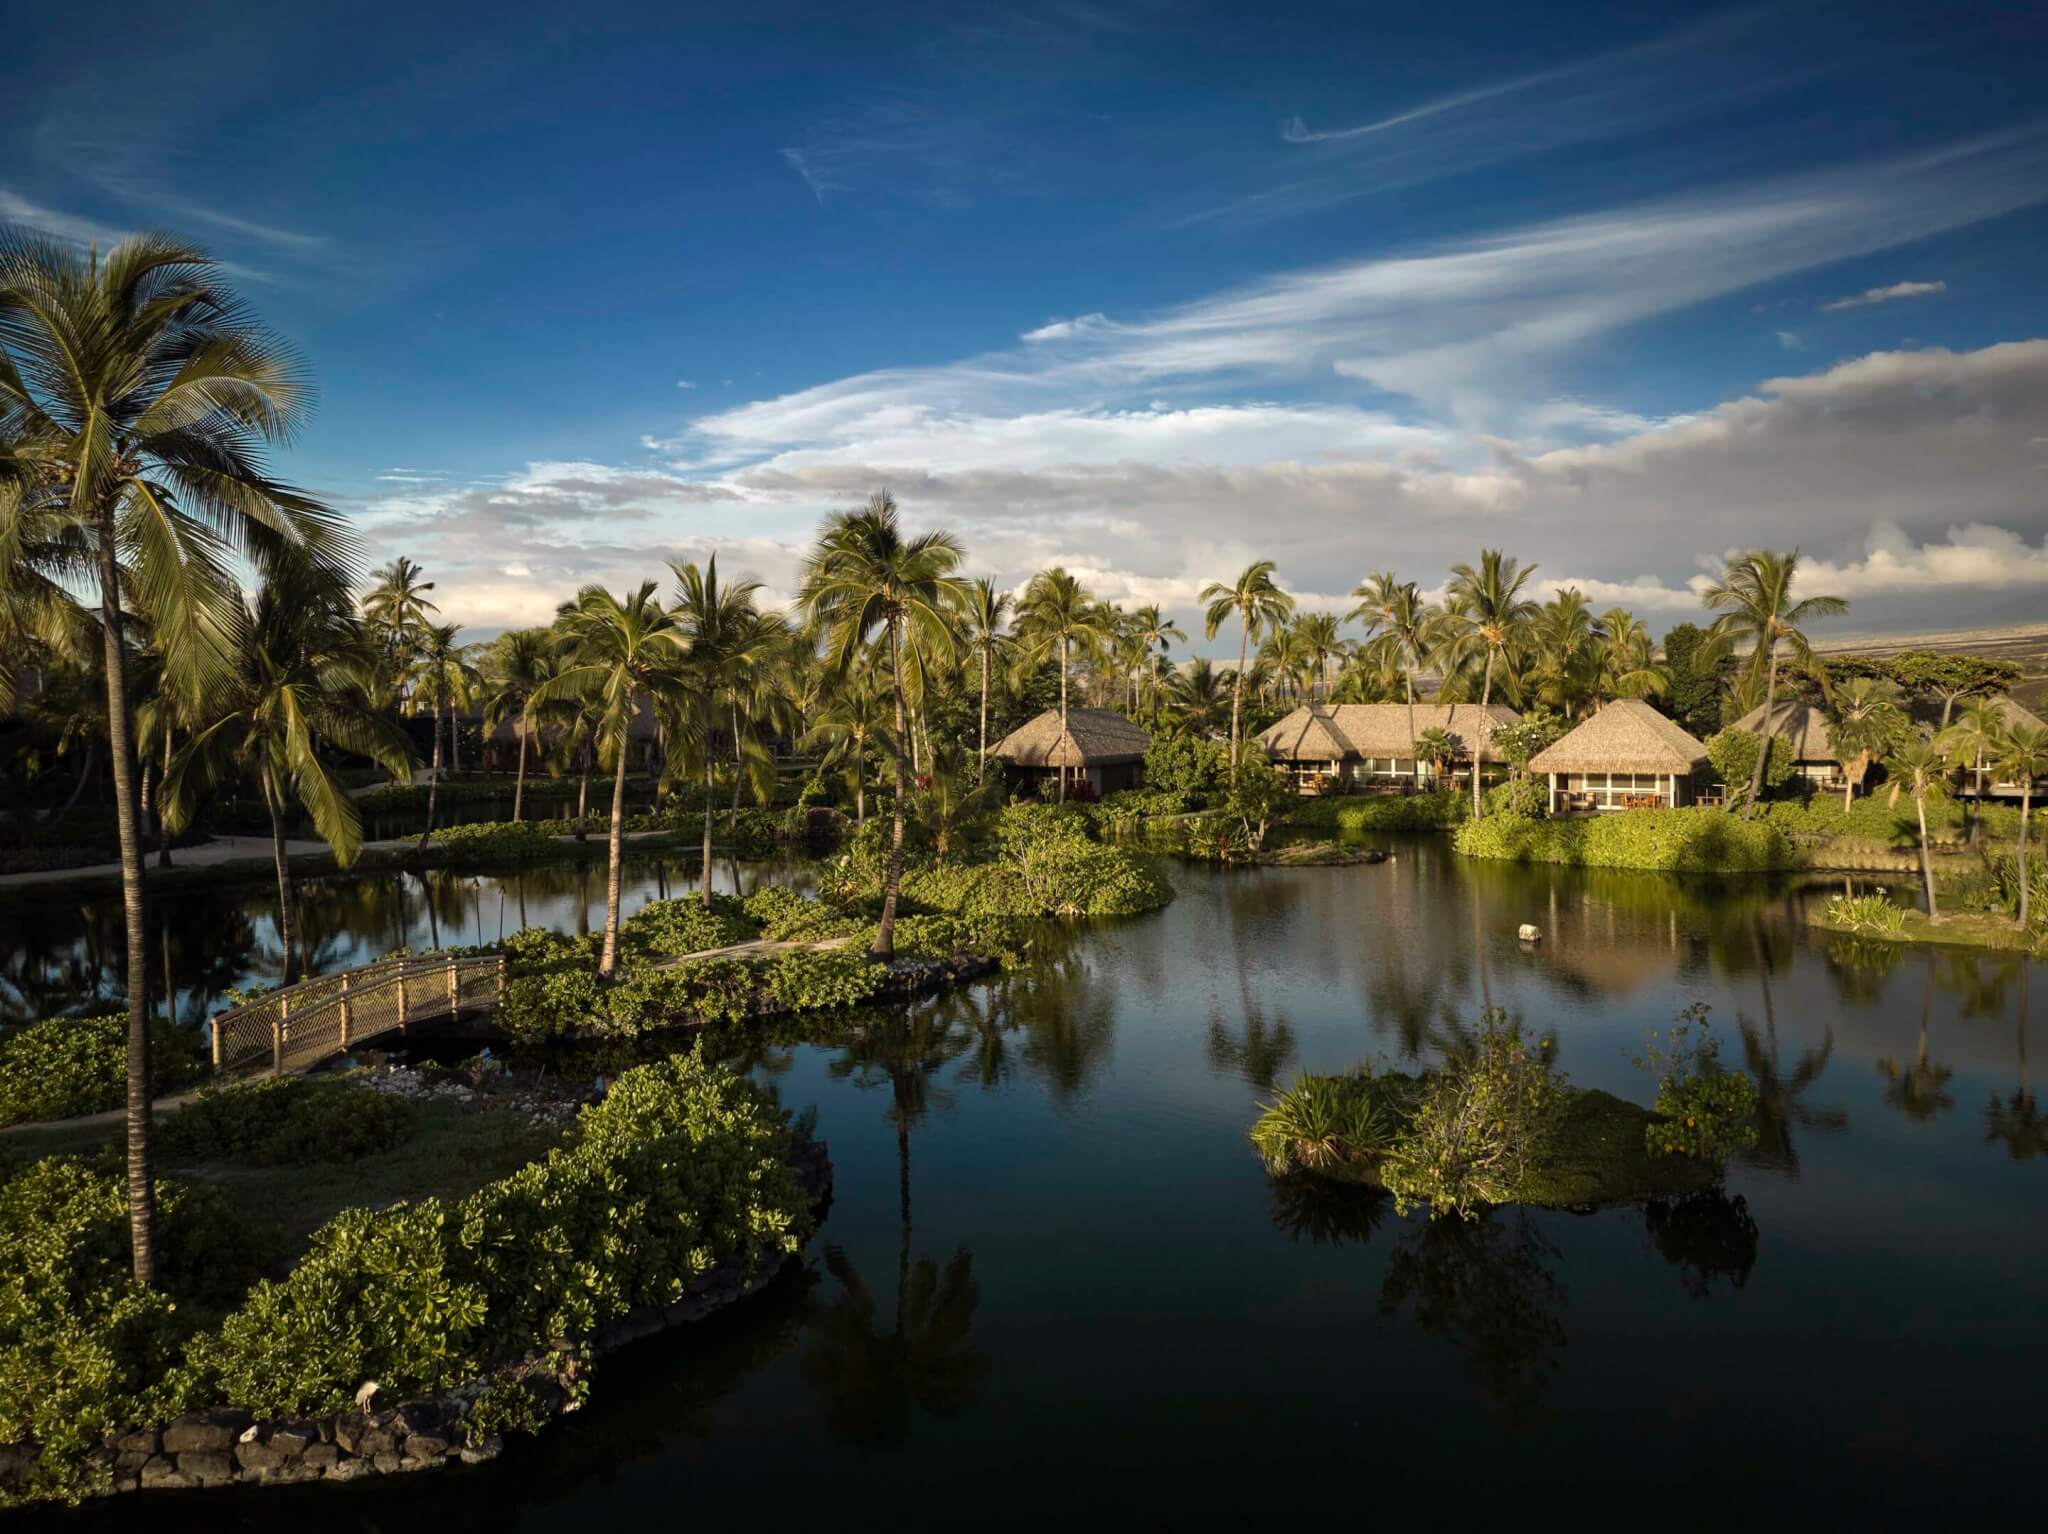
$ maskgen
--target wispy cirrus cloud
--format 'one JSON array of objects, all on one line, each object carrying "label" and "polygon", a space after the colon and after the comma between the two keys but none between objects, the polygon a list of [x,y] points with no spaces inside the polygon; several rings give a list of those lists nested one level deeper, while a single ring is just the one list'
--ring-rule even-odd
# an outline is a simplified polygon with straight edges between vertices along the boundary
[{"label": "wispy cirrus cloud", "polygon": [[1858,294],[1845,297],[1820,305],[1821,312],[1830,313],[1885,304],[1901,300],[1945,293],[1949,287],[1945,281],[1908,281],[1867,289]]}]

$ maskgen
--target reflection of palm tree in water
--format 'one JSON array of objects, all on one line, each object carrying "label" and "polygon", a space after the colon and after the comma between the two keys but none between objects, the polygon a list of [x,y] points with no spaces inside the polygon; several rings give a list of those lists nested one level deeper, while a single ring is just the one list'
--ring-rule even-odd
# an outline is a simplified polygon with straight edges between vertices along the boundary
[{"label": "reflection of palm tree in water", "polygon": [[1952,1075],[1951,1069],[1929,1060],[1928,1037],[1934,986],[1933,958],[1930,954],[1926,966],[1926,978],[1916,1057],[1911,1067],[1901,1068],[1896,1059],[1889,1057],[1879,1060],[1877,1067],[1889,1083],[1885,1093],[1886,1101],[1910,1118],[1919,1121],[1928,1121],[1954,1103],[1945,1086]]},{"label": "reflection of palm tree in water", "polygon": [[874,1449],[900,1446],[908,1437],[911,1405],[946,1416],[969,1406],[987,1360],[968,1338],[979,1294],[972,1277],[970,1254],[962,1247],[941,1271],[929,1257],[911,1262],[912,1219],[910,1129],[942,1095],[932,1085],[932,1077],[971,1046],[951,1010],[919,1006],[904,1016],[872,1021],[829,1068],[832,1075],[866,1085],[879,1076],[889,1080],[898,1154],[899,1226],[896,1303],[893,1329],[880,1331],[873,1297],[842,1249],[829,1248],[825,1263],[845,1292],[816,1320],[804,1361],[805,1376],[828,1395],[833,1427],[846,1440]]},{"label": "reflection of palm tree in water", "polygon": [[2040,1116],[2037,1102],[2030,1089],[2026,1048],[2028,971],[2023,965],[2019,973],[2016,1041],[2018,1085],[2014,1093],[2004,1101],[1993,1091],[1986,1112],[1987,1142],[2004,1142],[2013,1161],[2027,1160],[2048,1152],[2048,1127]]},{"label": "reflection of palm tree in water", "polygon": [[1833,1050],[1832,1029],[1825,1027],[1821,1044],[1804,1052],[1788,1077],[1783,1073],[1771,980],[1775,961],[1759,919],[1751,920],[1759,959],[1759,981],[1765,1028],[1761,1038],[1753,1021],[1738,1014],[1746,1065],[1757,1086],[1759,1140],[1743,1159],[1797,1177],[1799,1163],[1791,1132],[1793,1127],[1835,1133],[1847,1127],[1847,1114],[1839,1109],[1814,1107],[1800,1101],[1826,1070]]},{"label": "reflection of palm tree in water", "polygon": [[1260,1090],[1271,1090],[1278,1076],[1293,1057],[1296,1044],[1292,1027],[1283,1019],[1267,1020],[1261,1007],[1248,1006],[1240,1035],[1232,1036],[1221,1015],[1213,1016],[1209,1024],[1208,1057],[1218,1070],[1233,1070]]}]

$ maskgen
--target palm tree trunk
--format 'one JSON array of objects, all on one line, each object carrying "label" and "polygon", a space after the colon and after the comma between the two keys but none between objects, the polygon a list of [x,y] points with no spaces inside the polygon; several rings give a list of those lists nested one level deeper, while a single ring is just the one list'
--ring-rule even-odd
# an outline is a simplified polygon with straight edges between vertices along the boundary
[{"label": "palm tree trunk", "polygon": [[610,981],[616,965],[622,876],[622,847],[623,801],[630,739],[622,738],[619,743],[608,842],[608,868],[605,927],[599,971],[599,981]]},{"label": "palm tree trunk", "polygon": [[981,650],[980,663],[981,676],[980,683],[979,740],[979,759],[984,775],[988,751],[987,736],[987,724],[989,677],[989,656],[986,647]]},{"label": "palm tree trunk", "polygon": [[1249,620],[1248,616],[1241,621],[1241,634],[1240,653],[1233,686],[1230,741],[1230,782],[1233,790],[1236,786],[1238,771],[1238,743],[1241,701],[1249,635]]},{"label": "palm tree trunk", "polygon": [[892,688],[896,737],[892,754],[895,765],[895,793],[892,808],[892,828],[883,909],[870,957],[881,962],[893,961],[893,936],[902,872],[903,815],[908,786],[903,744],[905,725],[905,705],[900,672],[900,622],[892,617],[889,623],[892,670]]},{"label": "palm tree trunk", "polygon": [[459,753],[459,711],[451,700],[448,710],[449,761],[451,774],[459,776],[461,772]]},{"label": "palm tree trunk", "polygon": [[[1472,779],[1472,812],[1475,821],[1482,820],[1484,812],[1480,785],[1479,750],[1475,726],[1475,736],[1471,757]],[[1491,681],[1494,669],[1496,650],[1489,645],[1482,687],[1481,714],[1486,714],[1490,706]]]},{"label": "palm tree trunk", "polygon": [[273,857],[279,897],[278,928],[283,956],[283,984],[288,986],[296,982],[297,974],[295,959],[293,912],[293,888],[286,851],[283,819],[277,804],[266,794],[272,827]]},{"label": "palm tree trunk", "polygon": [[96,764],[97,740],[89,736],[85,743],[79,772],[70,795],[61,809],[45,817],[47,822],[60,822],[67,817],[80,798]]},{"label": "palm tree trunk", "polygon": [[575,836],[578,843],[587,840],[587,799],[593,763],[594,753],[591,741],[585,740],[579,748],[580,767]]},{"label": "palm tree trunk", "polygon": [[736,697],[731,710],[732,740],[734,759],[734,777],[728,816],[728,838],[737,838],[737,813],[739,806],[743,762],[741,753],[739,712]]},{"label": "palm tree trunk", "polygon": [[1419,792],[1421,785],[1421,766],[1417,752],[1418,748],[1415,715],[1414,682],[1413,665],[1404,666],[1409,734],[1411,773],[1410,787]]},{"label": "palm tree trunk", "polygon": [[705,803],[702,831],[700,886],[702,903],[708,911],[711,905],[713,823],[715,812],[713,806],[715,781],[712,756],[707,744],[704,773]]},{"label": "palm tree trunk", "polygon": [[[164,815],[160,806],[156,825],[158,841],[158,867],[172,867],[171,848],[171,833]],[[172,758],[172,731],[167,723],[163,748],[162,779],[167,782]]]},{"label": "palm tree trunk", "polygon": [[429,785],[429,796],[425,823],[417,844],[421,848],[425,847],[434,826],[435,810],[442,758],[441,708],[438,696],[434,705],[433,722],[433,746]]},{"label": "palm tree trunk", "polygon": [[1748,799],[1744,807],[1745,818],[1751,815],[1761,796],[1771,741],[1774,708],[1777,659],[1776,638],[1771,636],[1764,712]]},{"label": "palm tree trunk", "polygon": [[523,797],[523,788],[527,751],[527,738],[523,720],[515,722],[515,728],[518,732],[518,753],[515,783],[515,795],[513,821],[516,825],[522,821]]},{"label": "palm tree trunk", "polygon": [[2029,921],[2029,889],[2027,863],[2027,832],[2031,806],[2031,777],[2026,777],[2022,783],[2022,812],[2017,843],[2018,911],[2018,924],[2021,931],[2025,932]]},{"label": "palm tree trunk", "polygon": [[101,508],[98,527],[104,663],[107,694],[109,747],[114,786],[126,940],[127,1025],[126,1093],[126,1176],[134,1278],[145,1287],[154,1284],[154,1202],[150,1163],[152,1118],[152,1043],[148,1018],[146,931],[142,852],[137,822],[131,723],[128,708],[116,530],[110,503]]},{"label": "palm tree trunk", "polygon": [[[1061,694],[1060,716],[1061,728],[1061,746],[1066,745],[1068,728],[1068,640],[1063,634],[1060,646],[1060,672]],[[1064,803],[1066,796],[1066,767],[1063,761],[1057,766],[1058,782],[1058,802]]]},{"label": "palm tree trunk", "polygon": [[1924,790],[1916,782],[1914,795],[1919,826],[1919,845],[1921,869],[1930,923],[1938,919],[1935,883],[1931,865],[1924,801]]}]

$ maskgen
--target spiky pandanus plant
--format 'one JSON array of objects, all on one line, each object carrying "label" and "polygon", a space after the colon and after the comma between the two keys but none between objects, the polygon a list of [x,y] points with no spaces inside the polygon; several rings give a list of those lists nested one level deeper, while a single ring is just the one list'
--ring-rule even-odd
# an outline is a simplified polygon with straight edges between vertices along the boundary
[{"label": "spiky pandanus plant", "polygon": [[362,842],[361,823],[355,800],[318,752],[322,741],[376,762],[402,781],[411,778],[412,751],[402,729],[374,705],[371,692],[378,647],[357,622],[344,578],[318,569],[281,569],[261,586],[236,634],[229,679],[207,691],[203,719],[173,757],[163,790],[166,815],[174,832],[188,823],[203,786],[240,781],[252,783],[263,800],[271,825],[285,985],[298,979],[293,886],[286,850],[285,822],[294,805],[302,807],[343,868],[353,862]]},{"label": "spiky pandanus plant", "polygon": [[126,927],[128,1196],[135,1276],[146,1285],[154,1281],[154,1222],[149,1160],[151,1072],[144,897],[127,674],[129,614],[146,619],[168,663],[200,697],[227,681],[231,668],[222,628],[239,606],[231,559],[237,553],[261,569],[293,551],[333,570],[346,569],[355,552],[342,517],[269,475],[264,455],[289,440],[310,406],[309,382],[295,354],[254,320],[204,251],[165,235],[142,235],[90,256],[19,232],[0,234],[0,438],[14,486],[0,531],[0,587],[45,603],[51,582],[90,594],[99,617]]},{"label": "spiky pandanus plant", "polygon": [[1240,623],[1240,650],[1232,691],[1230,741],[1231,781],[1235,785],[1239,753],[1242,700],[1250,641],[1286,622],[1294,609],[1294,599],[1275,582],[1276,563],[1262,559],[1244,568],[1233,583],[1209,582],[1200,594],[1205,605],[1205,637],[1213,639],[1222,625],[1234,616]]},{"label": "spiky pandanus plant", "polygon": [[878,961],[892,961],[895,918],[902,877],[903,818],[909,793],[907,763],[901,746],[905,736],[905,635],[914,629],[922,642],[918,648],[933,654],[951,654],[950,615],[966,597],[966,584],[953,574],[961,557],[960,544],[949,532],[933,531],[911,537],[903,533],[894,501],[885,493],[874,496],[862,510],[841,513],[829,518],[805,564],[802,606],[827,634],[833,665],[844,676],[878,642],[889,675],[894,715],[891,750],[896,775],[891,834],[882,916],[870,955]]}]

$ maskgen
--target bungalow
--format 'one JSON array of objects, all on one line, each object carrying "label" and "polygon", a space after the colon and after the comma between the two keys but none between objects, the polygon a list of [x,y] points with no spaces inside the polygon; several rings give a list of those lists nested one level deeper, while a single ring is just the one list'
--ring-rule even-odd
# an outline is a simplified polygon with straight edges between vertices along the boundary
[{"label": "bungalow", "polygon": [[1070,707],[1064,731],[1058,710],[1048,710],[1010,733],[992,748],[992,755],[1004,762],[1012,785],[1039,787],[1064,775],[1070,785],[1085,784],[1096,796],[1140,785],[1150,737],[1142,727],[1110,709]]},{"label": "bungalow", "polygon": [[[1419,764],[1414,757],[1409,706],[1402,704],[1306,704],[1294,710],[1257,737],[1269,758],[1289,773],[1304,793],[1370,783],[1417,786],[1436,774],[1428,764]],[[1415,738],[1437,728],[1451,737],[1455,753],[1451,767],[1461,760],[1469,764],[1475,742],[1484,775],[1497,777],[1504,761],[1491,744],[1494,729],[1517,721],[1520,715],[1508,705],[1417,703],[1411,721]]]},{"label": "bungalow", "polygon": [[1624,698],[1605,703],[1596,713],[1530,760],[1530,771],[1549,775],[1549,806],[1552,814],[1686,805],[1693,802],[1693,776],[1709,767],[1706,746],[1687,731],[1640,700]]},{"label": "bungalow", "polygon": [[[1830,742],[1827,716],[1819,709],[1799,699],[1781,699],[1770,707],[1768,734],[1772,740],[1785,739],[1793,751],[1793,772],[1823,790],[1838,792],[1844,789],[1844,764]],[[1766,710],[1761,704],[1737,720],[1733,728],[1754,733],[1765,732]]]},{"label": "bungalow", "polygon": [[[1980,789],[1976,786],[1981,778],[1988,779],[1992,776],[1988,771],[1980,774],[1973,770],[1975,763],[1964,763],[1962,778],[1966,791],[1975,791],[1982,797],[2003,797],[2017,799],[2021,796],[2021,785],[2016,781],[1989,781]],[[1999,695],[1994,701],[2007,729],[2022,725],[2037,729],[2043,728],[2043,720],[2008,695]],[[2038,799],[2048,787],[2048,783],[2037,779],[2032,788],[2033,793]]]}]

